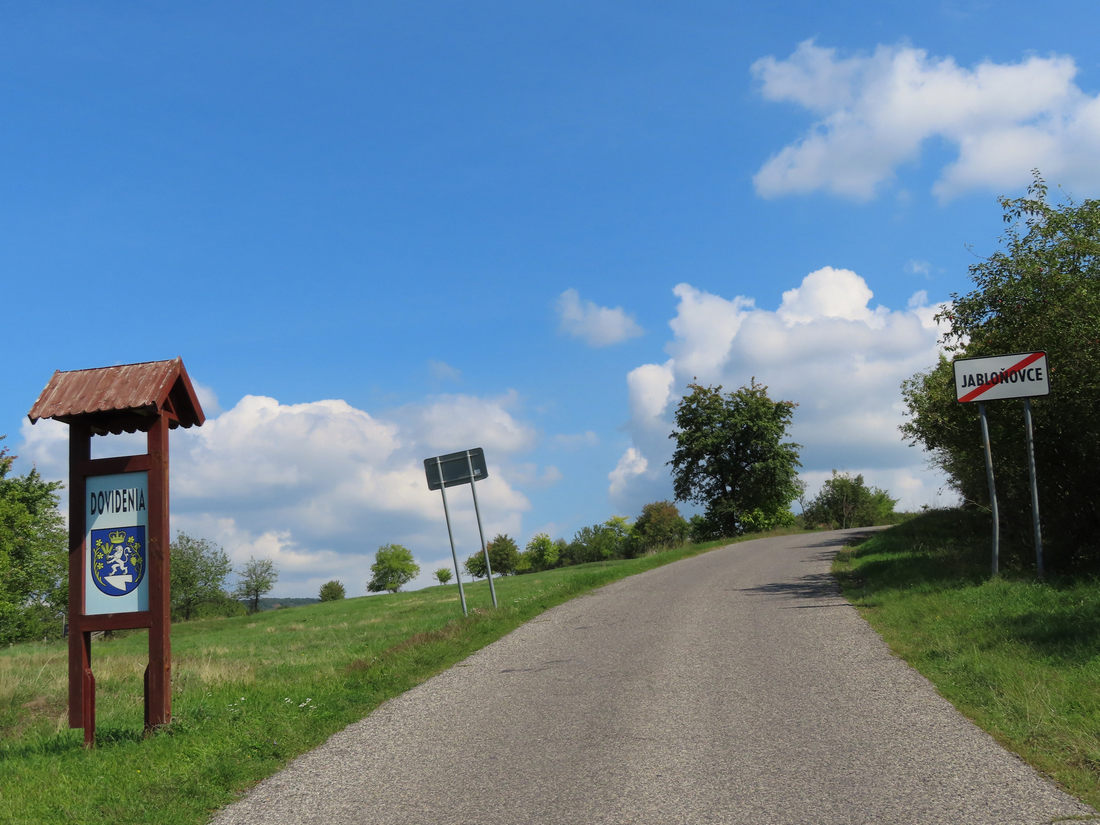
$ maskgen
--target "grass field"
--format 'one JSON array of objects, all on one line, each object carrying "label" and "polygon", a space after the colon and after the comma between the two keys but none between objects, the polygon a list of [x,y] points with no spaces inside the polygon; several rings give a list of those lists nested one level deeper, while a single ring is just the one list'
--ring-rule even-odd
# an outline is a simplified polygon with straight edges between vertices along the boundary
[{"label": "grass field", "polygon": [[485,581],[465,587],[471,615],[463,619],[456,585],[265,612],[253,616],[193,621],[173,626],[173,722],[150,737],[143,737],[142,675],[146,662],[147,636],[141,630],[92,643],[92,662],[97,684],[97,747],[85,750],[81,731],[67,728],[67,650],[64,643],[19,645],[0,652],[0,823],[80,823],[181,825],[206,822],[213,810],[385,701],[450,666],[548,608],[608,582],[720,546],[717,541],[631,560],[606,562],[495,580],[500,608],[493,609]]},{"label": "grass field", "polygon": [[988,518],[949,511],[930,513],[884,533],[839,555],[834,566],[844,592],[895,651],[935,684],[939,692],[1003,744],[1077,796],[1100,810],[1100,583],[1093,580],[1037,582],[1029,573],[1009,573],[994,579],[990,576],[990,530]]}]

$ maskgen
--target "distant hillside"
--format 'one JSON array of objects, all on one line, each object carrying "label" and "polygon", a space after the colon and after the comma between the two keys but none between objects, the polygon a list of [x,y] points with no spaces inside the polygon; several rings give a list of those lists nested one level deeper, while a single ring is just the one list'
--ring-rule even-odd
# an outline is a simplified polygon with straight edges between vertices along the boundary
[{"label": "distant hillside", "polygon": [[301,606],[317,603],[321,600],[318,598],[280,598],[267,597],[259,599],[258,604],[260,611],[270,610],[282,608]]}]

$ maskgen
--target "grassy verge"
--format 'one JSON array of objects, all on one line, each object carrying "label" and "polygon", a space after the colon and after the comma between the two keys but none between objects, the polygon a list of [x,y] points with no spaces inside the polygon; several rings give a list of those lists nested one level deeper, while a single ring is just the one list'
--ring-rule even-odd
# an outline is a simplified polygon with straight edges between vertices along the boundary
[{"label": "grassy verge", "polygon": [[173,722],[150,737],[142,737],[142,674],[146,663],[147,635],[142,630],[93,643],[93,667],[97,684],[97,748],[84,750],[81,731],[67,729],[67,652],[63,643],[16,646],[0,652],[0,823],[157,823],[163,825],[206,822],[213,810],[385,701],[434,675],[550,607],[612,581],[720,546],[716,541],[636,559],[585,565],[495,581],[500,609],[493,610],[485,581],[465,588],[472,615],[463,619],[456,585],[398,594],[342,600],[242,617],[193,621],[173,627]]},{"label": "grassy verge", "polygon": [[940,693],[1003,744],[1092,806],[1100,808],[1100,583],[1093,580],[1036,582],[1032,576],[1008,574],[991,580],[989,518],[977,519],[959,512],[932,512],[892,529],[838,555],[834,568],[845,593],[894,651],[932,681]]}]

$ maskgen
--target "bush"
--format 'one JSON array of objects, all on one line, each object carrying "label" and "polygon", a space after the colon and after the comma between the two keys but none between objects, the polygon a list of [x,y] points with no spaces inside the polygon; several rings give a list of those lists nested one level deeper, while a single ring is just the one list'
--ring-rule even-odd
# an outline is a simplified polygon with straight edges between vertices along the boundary
[{"label": "bush", "polygon": [[345,589],[342,583],[336,580],[331,580],[320,587],[319,597],[322,602],[329,601],[340,600],[345,598]]},{"label": "bush", "polygon": [[633,528],[638,548],[643,552],[659,548],[670,548],[678,546],[685,541],[689,528],[688,522],[682,518],[674,503],[667,501],[660,501],[645,505]]},{"label": "bush", "polygon": [[891,498],[887,492],[878,488],[867,488],[862,475],[853,476],[833,470],[831,478],[825,482],[817,497],[809,504],[803,514],[807,526],[824,524],[834,528],[860,527],[887,524],[893,521],[894,509],[897,499]]},{"label": "bush", "polygon": [[487,577],[487,567],[484,554],[480,551],[468,557],[464,562],[463,568],[472,579],[483,578]]},{"label": "bush", "polygon": [[616,516],[604,523],[582,528],[575,535],[573,540],[565,550],[566,564],[577,564],[619,558],[626,558],[631,552],[632,535],[630,526],[625,518]]}]

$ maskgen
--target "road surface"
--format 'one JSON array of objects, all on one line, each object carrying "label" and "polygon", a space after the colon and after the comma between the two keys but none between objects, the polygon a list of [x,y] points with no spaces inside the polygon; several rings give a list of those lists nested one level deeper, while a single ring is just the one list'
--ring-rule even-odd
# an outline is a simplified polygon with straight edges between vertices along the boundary
[{"label": "road surface", "polygon": [[551,610],[443,674],[385,705],[265,782],[213,820],[218,825],[370,824],[527,823],[546,825],[713,823],[732,825],[939,823],[954,825],[1031,825],[1097,813],[1056,788],[964,719],[918,674],[893,655],[840,595],[827,570],[845,532],[764,539],[741,543],[618,582]]}]

